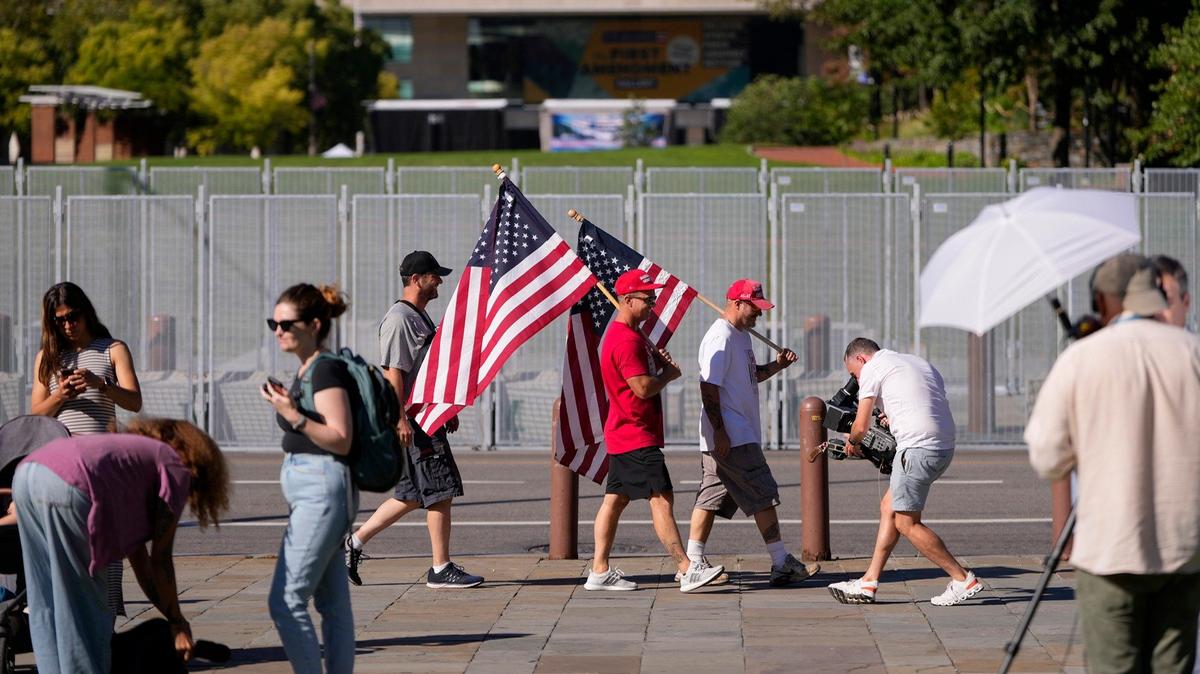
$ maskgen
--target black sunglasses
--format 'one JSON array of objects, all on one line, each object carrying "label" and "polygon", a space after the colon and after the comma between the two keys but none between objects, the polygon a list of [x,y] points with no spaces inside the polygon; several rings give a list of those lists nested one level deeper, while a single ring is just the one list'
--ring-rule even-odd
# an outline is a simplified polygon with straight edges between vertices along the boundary
[{"label": "black sunglasses", "polygon": [[273,333],[277,328],[281,328],[286,332],[290,332],[292,328],[295,324],[305,322],[305,319],[297,319],[277,321],[272,318],[268,318],[266,321],[268,327]]},{"label": "black sunglasses", "polygon": [[65,314],[61,315],[56,315],[54,318],[55,323],[61,326],[68,322],[75,323],[79,321],[81,317],[81,312],[78,310],[72,310]]}]

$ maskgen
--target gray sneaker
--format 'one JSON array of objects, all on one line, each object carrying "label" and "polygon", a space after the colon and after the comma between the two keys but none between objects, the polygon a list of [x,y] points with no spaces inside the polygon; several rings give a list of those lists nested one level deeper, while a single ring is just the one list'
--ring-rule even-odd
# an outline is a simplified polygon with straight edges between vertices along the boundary
[{"label": "gray sneaker", "polygon": [[435,573],[432,567],[428,570],[426,586],[433,589],[454,588],[470,588],[475,587],[483,583],[485,578],[467,573],[463,567],[452,562],[439,573]]},{"label": "gray sneaker", "polygon": [[806,565],[789,553],[781,566],[772,566],[769,584],[778,587],[801,582],[820,572],[820,565],[815,563]]},{"label": "gray sneaker", "polygon": [[[709,585],[722,585],[728,583],[730,579],[728,572],[722,572],[717,578],[710,582]],[[679,582],[683,580],[684,572],[677,571],[674,577],[674,582]],[[707,565],[711,565],[706,557],[701,559]]]},{"label": "gray sneaker", "polygon": [[586,590],[628,591],[637,590],[638,586],[635,582],[625,579],[623,573],[619,570],[614,569],[610,567],[606,572],[599,574],[589,570],[588,578],[584,586]]},{"label": "gray sneaker", "polygon": [[724,571],[724,567],[720,565],[716,566],[712,566],[704,561],[697,562],[693,561],[683,576],[680,581],[680,590],[685,593],[690,592],[711,583],[719,577]]}]

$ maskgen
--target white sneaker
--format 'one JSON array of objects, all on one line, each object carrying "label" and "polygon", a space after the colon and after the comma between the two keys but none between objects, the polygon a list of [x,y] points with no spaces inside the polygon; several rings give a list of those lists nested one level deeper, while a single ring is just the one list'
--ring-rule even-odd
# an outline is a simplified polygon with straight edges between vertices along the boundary
[{"label": "white sneaker", "polygon": [[931,598],[931,604],[939,606],[950,606],[958,604],[978,594],[984,587],[981,581],[977,579],[974,573],[969,571],[966,578],[962,581],[950,581],[942,594]]},{"label": "white sneaker", "polygon": [[862,578],[830,584],[828,588],[833,597],[843,604],[857,604],[874,603],[878,587],[878,581],[866,581]]},{"label": "white sneaker", "polygon": [[724,571],[724,567],[720,565],[716,566],[712,566],[704,561],[697,562],[692,561],[687,571],[680,580],[680,588],[681,592],[687,593],[704,586],[716,580]]},{"label": "white sneaker", "polygon": [[[728,583],[730,578],[728,572],[722,572],[718,577],[709,583],[709,585],[722,585]],[[681,582],[684,576],[684,572],[677,571],[674,577],[674,582]],[[705,556],[702,560],[704,564],[711,565]]]},{"label": "white sneaker", "polygon": [[584,586],[586,590],[630,591],[638,589],[637,583],[626,579],[620,570],[615,570],[611,568],[605,572],[600,574],[590,571]]}]

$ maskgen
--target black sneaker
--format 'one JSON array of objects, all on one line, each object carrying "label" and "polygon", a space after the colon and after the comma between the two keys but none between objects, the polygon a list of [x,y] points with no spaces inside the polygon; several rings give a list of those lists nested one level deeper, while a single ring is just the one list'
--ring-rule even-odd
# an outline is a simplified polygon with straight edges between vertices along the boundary
[{"label": "black sneaker", "polygon": [[351,583],[357,586],[362,586],[362,580],[359,574],[358,569],[362,563],[371,558],[361,549],[355,549],[352,545],[348,536],[344,543],[346,564],[348,571],[348,577]]},{"label": "black sneaker", "polygon": [[483,583],[485,578],[467,573],[462,566],[452,562],[438,574],[430,567],[427,576],[427,587],[435,589],[450,588],[469,588],[477,586]]}]

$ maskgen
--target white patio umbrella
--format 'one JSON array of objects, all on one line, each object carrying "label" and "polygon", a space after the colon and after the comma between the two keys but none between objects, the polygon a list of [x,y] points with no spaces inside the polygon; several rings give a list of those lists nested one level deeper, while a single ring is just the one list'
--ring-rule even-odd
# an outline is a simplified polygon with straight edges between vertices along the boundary
[{"label": "white patio umbrella", "polygon": [[985,207],[970,225],[952,236],[937,249],[921,273],[919,326],[953,326],[981,335],[1036,300],[1109,257],[1136,245],[1141,239],[1137,220],[1135,194],[1108,191],[1036,188],[1008,201]]}]

